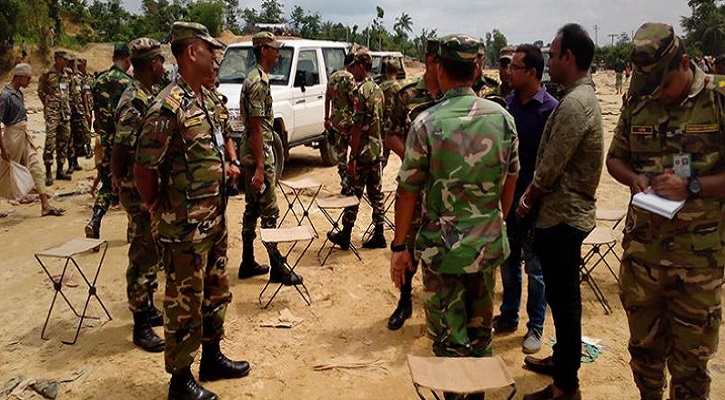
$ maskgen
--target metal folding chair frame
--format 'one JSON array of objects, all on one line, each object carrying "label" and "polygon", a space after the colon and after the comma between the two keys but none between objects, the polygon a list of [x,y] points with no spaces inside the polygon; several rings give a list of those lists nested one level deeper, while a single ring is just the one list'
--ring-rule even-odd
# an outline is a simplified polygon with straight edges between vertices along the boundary
[{"label": "metal folding chair frame", "polygon": [[[279,222],[277,227],[280,228],[284,222],[288,214],[292,214],[297,222],[297,226],[301,226],[304,220],[307,219],[314,233],[315,237],[319,237],[319,235],[310,216],[309,212],[313,205],[322,188],[322,184],[317,184],[316,187],[311,186],[307,187],[297,187],[290,185],[294,182],[279,181],[278,184],[283,195],[283,196],[288,204],[288,207]],[[314,193],[311,197],[309,203],[306,207],[302,201],[301,196],[305,191],[310,191]],[[295,210],[295,204],[298,204],[299,208],[301,208],[301,216],[298,215],[298,210]],[[288,188],[293,192],[289,196],[284,189]],[[290,196],[292,199],[290,202]]]},{"label": "metal folding chair frame", "polygon": [[[323,267],[326,262],[336,247],[338,247],[335,243],[331,242],[325,234],[325,238],[317,253],[317,257]],[[331,231],[333,234],[341,231],[340,226],[340,222],[344,213],[344,209],[337,209],[341,211],[337,217],[338,218],[334,218],[328,209],[317,206],[331,225]],[[351,240],[349,248],[359,261],[362,261],[358,250]],[[320,260],[320,256],[328,241],[331,245],[324,259]]]},{"label": "metal folding chair frame", "polygon": [[[612,310],[600,287],[592,275],[592,273],[599,264],[603,263],[618,283],[620,282],[617,275],[605,257],[611,252],[620,263],[621,261],[615,250],[617,242],[616,237],[614,237],[614,231],[610,228],[595,227],[595,229],[609,229],[612,234],[611,240],[602,241],[595,243],[586,243],[586,238],[582,246],[590,246],[586,254],[582,257],[582,262],[580,268],[580,282],[586,282],[589,286],[602,306],[606,314],[610,314]],[[598,257],[592,266],[588,268],[588,264],[596,257]],[[606,246],[604,252],[601,251],[603,246]]]},{"label": "metal folding chair frame", "polygon": [[[291,272],[293,272],[311,245],[315,238],[313,235],[307,242],[306,246],[298,256],[293,265],[289,264],[289,257],[296,246],[305,240],[297,240],[285,242],[267,242],[263,240],[262,242],[269,254],[274,255],[278,254],[281,255],[281,259],[276,260],[284,267],[289,268]],[[264,310],[269,306],[280,291],[284,285],[284,283],[279,283],[277,288],[267,302],[263,306],[263,295],[269,287],[272,282],[270,277],[260,293],[258,299],[260,305]],[[304,282],[297,285],[293,285],[296,290],[306,303],[309,307],[312,301],[311,296]],[[292,243],[284,254],[279,252],[278,245],[281,243]],[[276,247],[276,251],[271,251]]]},{"label": "metal folding chair frame", "polygon": [[[383,205],[384,206],[383,219],[384,226],[389,230],[394,231],[395,227],[394,220],[389,217],[389,211],[394,207],[396,195],[396,190],[395,189],[391,190],[383,190],[384,194]],[[375,224],[372,220],[363,234],[362,238],[363,242],[367,241],[374,231]],[[368,197],[366,193],[363,197],[367,204],[372,208],[372,203]]]},{"label": "metal folding chair frame", "polygon": [[[62,343],[72,345],[76,343],[85,319],[100,320],[101,317],[91,316],[87,315],[88,307],[92,296],[96,299],[110,321],[112,317],[98,295],[96,286],[98,278],[108,247],[108,242],[94,239],[81,239],[88,242],[95,241],[94,245],[88,245],[86,249],[68,254],[52,253],[52,251],[61,247],[47,250],[47,253],[41,252],[34,255],[41,267],[53,284],[54,291],[55,290],[41,333],[42,340],[50,340],[46,335],[46,330],[59,294],[79,320],[75,335],[72,341],[62,340]],[[79,273],[88,287],[88,294],[83,307],[83,311],[79,313],[62,290],[63,288],[63,281],[69,266],[72,264]],[[102,247],[102,252],[91,282],[75,259],[76,255],[87,251]],[[64,259],[65,261],[60,275],[56,280],[52,275],[43,261],[43,259]],[[66,242],[66,245],[79,240],[79,239]]]}]

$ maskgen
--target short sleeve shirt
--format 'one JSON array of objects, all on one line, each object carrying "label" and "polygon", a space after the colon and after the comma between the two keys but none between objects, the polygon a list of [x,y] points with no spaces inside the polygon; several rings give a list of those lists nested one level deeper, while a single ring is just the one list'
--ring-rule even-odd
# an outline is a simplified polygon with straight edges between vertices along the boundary
[{"label": "short sleeve shirt", "polygon": [[346,134],[353,124],[352,117],[354,112],[356,99],[355,91],[356,85],[354,77],[349,71],[342,69],[333,73],[329,78],[327,90],[331,95],[331,99],[332,109],[330,115],[330,120],[334,127]]},{"label": "short sleeve shirt", "polygon": [[256,163],[252,149],[250,134],[251,128],[250,117],[258,117],[262,119],[262,136],[264,147],[264,151],[265,165],[272,165],[274,161],[272,150],[273,143],[274,121],[273,103],[268,75],[262,69],[257,63],[255,68],[249,73],[244,82],[241,90],[240,99],[240,117],[244,123],[245,127],[245,134],[242,139],[241,150],[241,163],[248,166],[254,166]]}]

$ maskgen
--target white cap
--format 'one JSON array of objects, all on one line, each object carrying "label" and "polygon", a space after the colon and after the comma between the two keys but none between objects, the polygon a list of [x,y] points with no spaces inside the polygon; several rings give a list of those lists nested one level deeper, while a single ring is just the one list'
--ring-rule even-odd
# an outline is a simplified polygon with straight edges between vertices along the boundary
[{"label": "white cap", "polygon": [[14,68],[14,76],[25,76],[30,77],[32,76],[31,71],[31,67],[29,64],[25,63],[18,63]]}]

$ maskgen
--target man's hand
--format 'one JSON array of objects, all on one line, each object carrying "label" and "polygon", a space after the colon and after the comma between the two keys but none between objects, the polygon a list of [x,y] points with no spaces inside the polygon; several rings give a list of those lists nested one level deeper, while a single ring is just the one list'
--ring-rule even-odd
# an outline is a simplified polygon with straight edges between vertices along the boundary
[{"label": "man's hand", "polygon": [[407,250],[399,252],[393,252],[391,258],[390,269],[390,273],[391,279],[397,288],[400,289],[405,282],[406,277],[404,272],[407,270],[413,271],[413,265],[410,254]]},{"label": "man's hand", "polygon": [[226,174],[231,180],[232,184],[236,184],[236,183],[238,179],[241,174],[241,172],[237,166],[233,164],[226,164]]},{"label": "man's hand", "polygon": [[683,178],[673,174],[662,174],[655,177],[652,181],[652,189],[657,194],[667,199],[678,201],[686,200],[689,196],[687,189],[688,182],[686,178]]},{"label": "man's hand", "polygon": [[325,119],[324,124],[325,128],[327,131],[331,131],[332,127],[331,121],[330,121],[329,118]]},{"label": "man's hand", "polygon": [[256,193],[259,193],[262,186],[264,182],[264,168],[263,166],[261,167],[257,167],[251,181],[252,187]]},{"label": "man's hand", "polygon": [[516,210],[516,214],[522,217],[525,217],[529,215],[531,211],[531,204],[526,203],[527,197],[530,192],[530,188],[527,188],[526,190],[519,200],[517,209]]},{"label": "man's hand", "polygon": [[641,192],[646,192],[649,187],[649,179],[646,175],[640,174],[635,177],[630,185],[631,194],[634,195]]},{"label": "man's hand", "polygon": [[351,158],[348,163],[348,169],[347,167],[348,175],[349,177],[354,179],[355,177],[356,179],[356,160]]},{"label": "man's hand", "polygon": [[118,193],[120,189],[121,181],[122,180],[114,175],[111,177],[112,189],[114,193]]}]

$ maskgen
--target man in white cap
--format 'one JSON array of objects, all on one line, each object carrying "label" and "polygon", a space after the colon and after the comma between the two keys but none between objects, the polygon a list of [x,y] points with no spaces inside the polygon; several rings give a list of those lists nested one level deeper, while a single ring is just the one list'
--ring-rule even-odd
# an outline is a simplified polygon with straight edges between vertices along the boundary
[{"label": "man in white cap", "polygon": [[24,63],[15,65],[13,79],[0,94],[0,121],[4,127],[0,140],[0,157],[7,162],[14,161],[27,167],[30,171],[34,181],[36,190],[40,196],[42,207],[42,216],[59,216],[63,214],[64,210],[50,205],[44,183],[43,173],[36,146],[33,142],[27,130],[27,115],[21,88],[27,88],[31,79],[31,65]]}]

